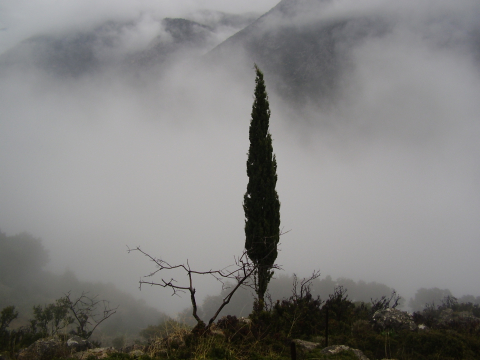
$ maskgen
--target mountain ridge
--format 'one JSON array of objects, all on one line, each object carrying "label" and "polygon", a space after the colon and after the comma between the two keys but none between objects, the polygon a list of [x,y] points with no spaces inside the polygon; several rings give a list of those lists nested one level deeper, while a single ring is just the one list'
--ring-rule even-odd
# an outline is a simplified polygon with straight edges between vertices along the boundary
[{"label": "mountain ridge", "polygon": [[[134,36],[135,22],[107,22],[89,31],[52,36],[42,35],[28,39],[6,54],[1,55],[3,65],[35,66],[52,74],[74,77],[95,73],[117,67],[124,73],[133,70],[147,73],[155,69],[161,72],[169,65],[184,61],[210,66],[213,72],[219,68],[244,76],[256,62],[267,75],[269,87],[291,106],[301,107],[307,104],[326,106],[335,102],[345,88],[345,80],[355,68],[354,51],[367,41],[394,36],[396,26],[411,27],[418,40],[424,42],[423,46],[450,47],[454,50],[461,44],[475,55],[477,61],[480,65],[480,25],[470,25],[463,29],[458,16],[440,12],[426,16],[429,24],[423,24],[421,18],[414,27],[405,19],[409,12],[399,13],[383,9],[376,11],[366,8],[361,11],[343,12],[335,8],[334,0],[282,0],[278,4],[256,19],[251,15],[240,18],[214,13],[197,14],[191,18],[205,19],[206,25],[193,20],[168,18],[158,21],[159,32],[142,47],[128,48],[126,38]],[[228,23],[247,25],[222,41],[218,40],[217,30]],[[146,77],[151,78],[157,76],[158,72]]]}]

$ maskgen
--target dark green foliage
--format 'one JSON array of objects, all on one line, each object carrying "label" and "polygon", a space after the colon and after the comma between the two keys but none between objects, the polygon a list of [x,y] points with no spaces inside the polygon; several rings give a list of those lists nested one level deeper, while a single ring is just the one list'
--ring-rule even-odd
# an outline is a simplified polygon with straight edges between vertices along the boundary
[{"label": "dark green foliage", "polygon": [[0,314],[0,352],[5,351],[11,354],[21,348],[27,347],[35,341],[44,336],[44,334],[32,332],[29,327],[21,327],[17,329],[9,329],[9,326],[12,321],[18,318],[19,313],[16,311],[14,306],[8,306],[3,309]]},{"label": "dark green foliage", "polygon": [[459,303],[455,297],[451,296],[447,296],[442,300],[442,304],[435,307],[434,303],[426,305],[424,310],[420,312],[414,312],[413,317],[416,324],[424,324],[430,328],[455,330],[460,332],[473,333],[478,333],[480,329],[480,305],[469,303]]},{"label": "dark green foliage", "polygon": [[245,214],[245,246],[248,256],[258,267],[256,273],[256,287],[260,308],[263,308],[264,296],[269,282],[273,274],[272,267],[277,256],[277,249],[280,233],[280,204],[276,188],[277,176],[276,172],[277,166],[276,159],[273,153],[272,140],[269,130],[270,109],[263,74],[255,64],[256,76],[255,99],[253,105],[249,133],[250,146],[248,151],[247,172],[249,179],[243,205]]},{"label": "dark green foliage", "polygon": [[440,313],[441,312],[437,310],[433,304],[426,304],[426,305],[423,311],[415,312],[413,314],[413,319],[416,324],[423,324],[429,327],[430,328],[434,327],[438,322]]},{"label": "dark green foliage", "polygon": [[[405,338],[405,347],[411,354],[420,359],[424,358],[427,359],[460,359],[471,358],[472,354],[465,348],[465,344],[457,334],[448,332],[431,331],[427,333],[409,333]],[[469,353],[470,357],[466,355]]]},{"label": "dark green foliage", "polygon": [[213,359],[211,360],[218,359],[223,359],[228,360],[233,358],[229,349],[222,346],[213,346],[208,353],[208,359]]},{"label": "dark green foliage", "polygon": [[326,302],[324,312],[328,307],[329,315],[329,335],[342,335],[348,333],[354,320],[355,304],[348,298],[347,291],[343,286],[335,287],[334,293],[329,296],[329,298]]},{"label": "dark green foliage", "polygon": [[352,328],[352,335],[347,338],[344,344],[362,350],[367,357],[371,359],[392,358],[405,360],[442,359],[480,359],[480,339],[477,334],[471,335],[450,330],[432,330],[425,332],[413,332],[406,330],[395,332],[375,332],[371,327],[365,326],[361,329],[356,329]]},{"label": "dark green foliage", "polygon": [[70,301],[66,296],[56,300],[54,304],[50,304],[43,307],[39,305],[33,307],[34,319],[30,320],[30,325],[32,332],[44,334],[44,336],[52,335],[56,335],[58,332],[74,322],[74,319],[70,313]]},{"label": "dark green foliage", "polygon": [[[355,303],[357,307],[364,306],[370,309],[372,298],[376,299],[391,298],[384,294],[390,294],[395,290],[383,284],[372,282],[367,283],[361,280],[357,282],[346,278],[340,278],[334,281],[329,275],[321,279],[317,278],[311,282],[311,293],[314,298],[319,297],[326,300],[336,287],[342,286],[348,290],[349,299]],[[219,316],[234,315],[238,317],[247,317],[252,311],[254,298],[250,289],[239,289],[231,300],[228,307],[223,309]],[[268,287],[268,291],[273,301],[289,298],[291,295],[291,286],[294,279],[293,275],[279,274],[270,281]],[[205,319],[211,318],[228,293],[229,289],[224,289],[217,295],[206,296],[201,306],[199,306],[198,311],[200,318]],[[191,308],[186,308],[180,317],[184,321],[189,321],[189,316],[191,316]],[[195,326],[196,320],[192,317],[190,318],[194,321],[190,324]],[[114,320],[108,324],[114,324]]]},{"label": "dark green foliage", "polygon": [[13,336],[12,337],[13,333],[10,329],[9,331],[8,328],[11,322],[18,317],[18,312],[16,311],[14,306],[8,306],[1,310],[0,317],[0,350],[7,349]]},{"label": "dark green foliage", "polygon": [[0,333],[4,332],[9,326],[12,321],[18,317],[18,311],[15,310],[15,306],[8,306],[3,309],[2,310],[0,314]]},{"label": "dark green foliage", "polygon": [[217,321],[217,326],[221,329],[227,330],[235,329],[238,327],[239,323],[239,321],[237,317],[235,316],[228,315],[224,317]]},{"label": "dark green foliage", "polygon": [[319,297],[314,298],[308,290],[303,296],[296,298],[292,296],[290,299],[276,302],[272,310],[272,317],[277,319],[280,332],[282,327],[285,332],[284,335],[288,338],[300,338],[309,339],[313,336],[320,333],[324,328],[325,316],[321,309],[323,302]]},{"label": "dark green foliage", "polygon": [[294,338],[311,339],[314,335],[321,334],[324,327],[324,315],[321,310],[322,300],[313,298],[311,294],[307,293],[304,297],[296,299],[291,298],[278,301],[270,307],[268,305],[266,310],[254,312],[251,316],[254,325],[252,331],[259,338],[269,338],[286,342],[290,339]]},{"label": "dark green foliage", "polygon": [[291,297],[267,306],[267,309],[260,312],[254,312],[251,316],[255,328],[259,335],[271,337],[284,341],[295,338],[315,341],[323,344],[326,332],[327,308],[329,315],[328,321],[329,327],[329,335],[338,338],[349,336],[351,332],[352,322],[357,319],[355,311],[355,306],[348,298],[346,294],[346,290],[341,287],[336,288],[327,301],[322,301],[319,296],[316,298],[311,295],[310,282],[303,279],[299,284],[295,278],[293,288],[293,293]]},{"label": "dark green foliage", "polygon": [[[397,304],[398,295],[393,292],[369,303],[359,302],[353,303],[347,295],[346,289],[340,286],[336,287],[325,302],[311,295],[311,285],[315,282],[306,280],[298,281],[294,275],[294,283],[291,297],[274,303],[268,302],[263,310],[251,313],[250,322],[246,322],[234,316],[227,316],[217,321],[217,327],[223,331],[223,337],[212,333],[188,339],[186,347],[169,353],[169,358],[174,359],[186,358],[227,359],[290,359],[290,345],[292,339],[297,338],[320,343],[320,347],[312,352],[306,352],[297,348],[298,359],[357,359],[352,352],[344,352],[334,355],[321,354],[325,339],[325,331],[326,309],[329,308],[329,346],[342,344],[361,351],[370,359],[394,358],[399,360],[468,359],[480,359],[480,327],[468,329],[464,327],[431,329],[427,331],[410,331],[406,330],[390,331],[375,330],[371,322],[371,316],[375,308],[393,308]],[[470,311],[478,306],[474,304],[460,304],[453,298],[448,298],[433,310],[441,312],[450,309],[454,311]]]},{"label": "dark green foliage", "polygon": [[442,304],[436,307],[432,304],[428,304],[423,311],[414,313],[414,321],[418,324],[424,324],[430,327],[430,330],[413,332],[408,330],[393,332],[393,331],[376,333],[366,321],[357,321],[352,328],[352,336],[347,340],[347,345],[361,349],[370,358],[376,358],[387,357],[401,359],[480,359],[480,333],[479,322],[472,318],[455,321],[445,322],[445,311],[449,314],[464,311],[470,313],[472,308],[476,306],[472,304],[458,304],[455,298],[449,297],[444,299]]},{"label": "dark green foliage", "polygon": [[459,312],[466,311],[471,312],[473,316],[480,318],[480,304],[473,304],[469,302],[470,303],[459,303],[452,307],[452,310],[455,311]]},{"label": "dark green foliage", "polygon": [[333,355],[325,354],[321,353],[321,349],[316,349],[312,351],[305,354],[302,358],[303,359],[328,360],[358,360],[358,358],[353,351],[349,350],[350,351],[343,351],[337,354],[331,354]]},{"label": "dark green foliage", "polygon": [[133,358],[133,357],[128,354],[122,353],[112,353],[108,358],[112,360],[129,360]]},{"label": "dark green foliage", "polygon": [[[216,325],[218,329],[195,336],[172,326],[168,334],[173,340],[183,333],[184,343],[161,339],[159,344],[165,344],[164,351],[148,352],[155,348],[155,343],[150,342],[150,349],[146,352],[152,356],[144,355],[138,360],[169,359],[239,359],[285,360],[290,359],[290,345],[292,337],[321,343],[320,347],[310,352],[297,348],[297,359],[357,359],[351,350],[332,355],[321,354],[324,331],[323,322],[327,303],[331,306],[331,333],[329,345],[342,344],[361,351],[370,359],[394,358],[400,360],[433,360],[480,359],[480,338],[478,330],[471,333],[463,330],[441,329],[414,332],[405,330],[384,332],[375,331],[368,320],[359,319],[363,314],[359,309],[363,304],[354,304],[349,300],[345,289],[338,287],[325,303],[312,297],[307,286],[299,286],[291,297],[252,314],[250,323],[232,316],[227,316],[219,320]],[[133,356],[122,353],[110,355],[111,360],[134,360]],[[444,306],[470,306],[447,301]],[[371,310],[371,304],[364,304],[364,310]],[[345,325],[335,327],[334,323]],[[219,328],[224,334],[218,335]],[[303,315],[312,315],[310,319]]]},{"label": "dark green foliage", "polygon": [[316,298],[311,294],[311,287],[312,281],[319,277],[320,273],[314,271],[311,277],[307,279],[298,280],[295,273],[292,288],[292,296],[281,301],[277,301],[270,309],[271,316],[277,327],[276,331],[287,338],[298,338],[309,339],[313,336],[319,334],[324,327],[325,320],[325,315],[322,309],[323,302],[318,295]]}]

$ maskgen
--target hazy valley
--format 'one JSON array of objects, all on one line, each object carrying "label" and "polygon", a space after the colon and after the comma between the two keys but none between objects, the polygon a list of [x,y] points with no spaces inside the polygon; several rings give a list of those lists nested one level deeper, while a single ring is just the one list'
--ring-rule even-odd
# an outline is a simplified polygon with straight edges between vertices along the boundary
[{"label": "hazy valley", "polygon": [[[183,311],[189,304],[188,298],[179,300],[161,289],[148,288],[138,292],[138,278],[151,271],[147,260],[127,253],[127,246],[139,246],[178,264],[188,260],[198,268],[219,268],[229,264],[244,246],[242,199],[247,181],[245,167],[255,63],[264,71],[271,104],[273,145],[278,161],[278,186],[284,230],[293,230],[282,237],[278,262],[283,266],[289,285],[282,285],[277,297],[289,296],[292,273],[304,277],[317,268],[339,285],[346,278],[353,289],[360,281],[377,285],[388,294],[394,287],[408,302],[419,288],[451,289],[452,294],[480,296],[477,288],[480,198],[479,145],[479,115],[480,6],[472,1],[409,4],[307,0],[284,0],[265,13],[200,11],[175,17],[141,11],[130,16],[113,17],[107,12],[94,20],[32,30],[29,36],[0,49],[0,229],[9,237],[24,231],[41,238],[51,260],[42,267],[58,285],[71,270],[73,282],[107,283],[146,301],[144,318],[137,327],[145,326],[150,318]],[[220,289],[216,283],[197,280],[200,299],[218,296]],[[55,296],[34,290],[40,304],[72,289],[55,288]],[[2,269],[2,293],[9,294],[13,284],[4,282],[10,269]],[[371,287],[372,295],[357,296],[356,301],[380,296]],[[9,37],[14,27],[1,32],[1,37]],[[251,294],[244,295],[237,305],[241,306]],[[136,300],[125,295],[135,309]]]}]

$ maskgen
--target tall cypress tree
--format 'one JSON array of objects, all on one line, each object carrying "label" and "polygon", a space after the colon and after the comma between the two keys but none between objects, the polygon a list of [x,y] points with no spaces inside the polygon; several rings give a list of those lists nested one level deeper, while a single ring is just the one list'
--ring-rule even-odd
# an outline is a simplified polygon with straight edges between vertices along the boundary
[{"label": "tall cypress tree", "polygon": [[246,237],[245,246],[248,255],[254,264],[258,266],[255,276],[255,283],[259,306],[263,309],[264,297],[269,282],[273,274],[272,268],[277,256],[277,249],[280,233],[280,204],[276,188],[277,176],[276,172],[277,166],[276,159],[273,153],[272,140],[269,130],[270,109],[263,74],[255,64],[256,76],[255,99],[253,105],[249,133],[250,144],[247,163],[247,174],[249,179],[243,205],[245,214],[245,233]]}]

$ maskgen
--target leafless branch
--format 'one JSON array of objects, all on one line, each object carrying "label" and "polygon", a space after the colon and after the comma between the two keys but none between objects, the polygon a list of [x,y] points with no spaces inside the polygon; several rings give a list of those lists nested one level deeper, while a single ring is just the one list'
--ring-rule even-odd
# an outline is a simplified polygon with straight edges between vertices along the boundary
[{"label": "leafless branch", "polygon": [[[84,292],[76,299],[72,300],[70,292],[65,295],[66,302],[76,321],[77,325],[76,334],[86,339],[90,337],[91,335],[100,324],[116,313],[118,306],[115,308],[110,308],[109,302],[105,300],[98,300],[98,295],[93,297],[89,297],[88,293]],[[103,310],[96,311],[100,304],[103,308]],[[88,328],[92,328],[89,331]]]},{"label": "leafless branch", "polygon": [[[298,278],[297,278],[296,274],[293,274],[293,278],[292,297],[294,300],[303,299],[306,294],[311,292],[311,283],[321,275],[319,270],[314,270],[309,278],[304,278],[299,282]],[[300,293],[298,293],[298,287],[300,287]]]},{"label": "leafless branch", "polygon": [[[180,285],[172,278],[166,281],[163,277],[159,282],[148,281],[141,279],[140,286],[144,284],[172,289],[172,295],[178,295],[178,293],[189,293],[192,305],[192,314],[199,325],[203,326],[204,330],[209,329],[221,311],[230,301],[236,291],[240,288],[249,287],[253,289],[256,287],[252,280],[252,276],[259,266],[255,264],[248,258],[246,249],[239,257],[234,257],[234,263],[219,270],[212,270],[202,271],[192,270],[188,261],[184,264],[177,265],[173,265],[159,258],[155,258],[140,248],[140,246],[132,249],[128,248],[128,253],[135,251],[139,252],[145,256],[157,266],[157,269],[144,277],[151,277],[162,271],[181,269],[186,272],[188,280],[188,285]],[[196,291],[193,284],[193,275],[204,275],[211,276],[221,283],[223,289],[229,288],[227,284],[233,282],[230,290],[223,300],[217,311],[209,321],[206,326],[197,314],[198,309],[195,295]],[[272,269],[280,269],[278,265],[273,265]]]}]

